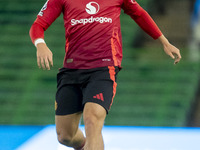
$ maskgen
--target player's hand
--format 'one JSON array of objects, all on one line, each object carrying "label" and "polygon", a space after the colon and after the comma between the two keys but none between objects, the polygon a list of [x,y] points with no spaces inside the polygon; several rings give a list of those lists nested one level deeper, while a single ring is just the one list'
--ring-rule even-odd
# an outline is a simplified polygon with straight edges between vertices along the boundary
[{"label": "player's hand", "polygon": [[45,71],[45,69],[50,70],[50,66],[53,66],[53,55],[51,51],[46,45],[45,43],[40,43],[38,44],[37,45],[37,63],[39,68],[40,68],[42,67]]},{"label": "player's hand", "polygon": [[175,60],[174,63],[175,64],[177,64],[181,59],[181,57],[180,50],[168,42],[168,40],[164,37],[166,36],[162,35],[159,37],[159,39],[163,46],[165,53],[171,57],[171,58]]},{"label": "player's hand", "polygon": [[164,49],[165,53],[171,57],[173,60],[174,58],[174,64],[180,63],[178,62],[182,59],[181,58],[180,50],[171,44],[170,43],[166,45],[164,45]]}]

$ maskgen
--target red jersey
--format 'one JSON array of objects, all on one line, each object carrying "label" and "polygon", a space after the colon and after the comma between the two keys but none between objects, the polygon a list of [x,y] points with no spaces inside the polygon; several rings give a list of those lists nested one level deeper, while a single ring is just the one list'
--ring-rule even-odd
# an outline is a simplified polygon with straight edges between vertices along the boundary
[{"label": "red jersey", "polygon": [[[107,66],[117,66],[121,67],[122,55],[122,42],[120,24],[120,18],[121,8],[137,22],[143,30],[144,30],[154,38],[158,38],[161,34],[160,30],[159,30],[155,24],[143,9],[133,0],[48,0],[38,15],[35,23],[40,25],[45,30],[50,26],[61,13],[63,13],[66,40],[64,64],[64,68],[81,69],[88,69]],[[146,18],[148,21],[144,21]]]}]

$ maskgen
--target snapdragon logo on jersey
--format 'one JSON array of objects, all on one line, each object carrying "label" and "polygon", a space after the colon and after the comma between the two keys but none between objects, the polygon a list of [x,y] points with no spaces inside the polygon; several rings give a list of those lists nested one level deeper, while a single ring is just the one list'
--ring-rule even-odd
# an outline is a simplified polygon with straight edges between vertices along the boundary
[{"label": "snapdragon logo on jersey", "polygon": [[98,13],[98,12],[100,8],[99,4],[95,2],[89,2],[86,6],[86,8],[85,9],[88,14],[94,14]]},{"label": "snapdragon logo on jersey", "polygon": [[[78,24],[82,24],[84,25],[88,23],[92,23],[96,22],[103,23],[112,23],[112,19],[111,18],[103,17],[95,17],[91,16],[90,18],[84,18],[79,20],[73,19],[71,21],[71,25],[73,26]],[[88,14],[93,15],[98,13],[100,9],[100,7],[98,3],[96,2],[88,2],[90,3],[86,4],[86,6],[85,10]]]}]

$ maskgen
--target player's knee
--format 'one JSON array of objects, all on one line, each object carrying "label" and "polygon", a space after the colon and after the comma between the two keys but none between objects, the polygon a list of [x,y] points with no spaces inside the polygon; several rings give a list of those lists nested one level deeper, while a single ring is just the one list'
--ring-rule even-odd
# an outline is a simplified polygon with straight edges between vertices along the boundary
[{"label": "player's knee", "polygon": [[73,135],[68,134],[64,134],[60,132],[58,133],[57,134],[57,138],[59,142],[60,143],[67,146],[71,146],[73,138]]},{"label": "player's knee", "polygon": [[[87,106],[85,109],[83,114],[84,122],[86,126],[91,126],[89,127],[95,126],[102,125],[102,124],[104,121],[106,114],[106,112],[104,108],[101,108],[102,107],[95,104],[96,105],[92,104],[89,104],[91,105],[87,105]],[[94,107],[92,106],[96,106],[97,107]],[[88,107],[89,106],[90,106],[92,107]],[[100,108],[100,111],[99,109]]]},{"label": "player's knee", "polygon": [[91,128],[97,126],[98,122],[98,121],[97,117],[93,116],[85,116],[84,121],[85,126],[88,126],[86,127]]},{"label": "player's knee", "polygon": [[95,131],[96,130],[100,129],[99,130],[102,128],[104,121],[104,119],[103,119],[97,115],[92,114],[88,114],[87,116],[87,113],[84,117],[84,122],[86,129],[94,129],[95,127]]}]

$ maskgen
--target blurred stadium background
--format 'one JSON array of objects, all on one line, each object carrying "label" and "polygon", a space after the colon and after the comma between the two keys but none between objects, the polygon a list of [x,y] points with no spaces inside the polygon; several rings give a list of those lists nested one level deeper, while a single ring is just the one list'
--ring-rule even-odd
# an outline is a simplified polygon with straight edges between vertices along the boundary
[{"label": "blurred stadium background", "polygon": [[[138,0],[138,3],[149,12],[167,38],[180,49],[183,57],[181,62],[177,65],[173,65],[173,61],[164,53],[162,48],[158,41],[153,40],[143,33],[143,32],[134,22],[131,18],[122,12],[121,19],[123,42],[123,68],[118,77],[118,84],[117,93],[111,110],[105,122],[105,125],[135,126],[190,127],[200,127],[200,90],[200,72],[199,61],[193,61],[189,56],[188,42],[191,36],[190,27],[190,19],[192,7],[194,3],[192,0]],[[54,124],[54,104],[56,88],[56,74],[63,62],[65,41],[62,14],[45,33],[45,40],[52,51],[54,55],[54,66],[51,71],[44,71],[38,69],[36,61],[36,51],[29,37],[29,30],[39,11],[45,2],[45,0],[0,0],[0,102],[0,125],[43,125]]]}]

